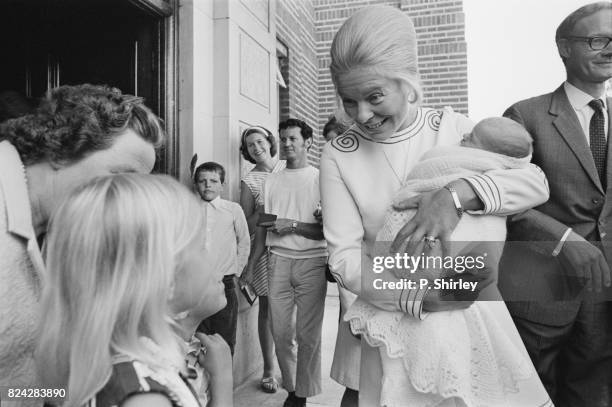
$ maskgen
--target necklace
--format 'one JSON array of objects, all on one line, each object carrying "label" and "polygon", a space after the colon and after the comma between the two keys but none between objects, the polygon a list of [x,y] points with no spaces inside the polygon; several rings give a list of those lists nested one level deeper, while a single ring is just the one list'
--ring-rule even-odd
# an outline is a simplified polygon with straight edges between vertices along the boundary
[{"label": "necklace", "polygon": [[[404,163],[404,167],[402,171],[402,176],[400,176],[391,162],[384,148],[384,145],[381,145],[381,151],[384,157],[387,164],[392,171],[401,188],[405,185],[406,171],[406,165],[407,159],[405,158],[403,162]],[[409,149],[411,140],[409,138],[406,142],[406,146],[402,146],[402,152],[407,152]]]}]

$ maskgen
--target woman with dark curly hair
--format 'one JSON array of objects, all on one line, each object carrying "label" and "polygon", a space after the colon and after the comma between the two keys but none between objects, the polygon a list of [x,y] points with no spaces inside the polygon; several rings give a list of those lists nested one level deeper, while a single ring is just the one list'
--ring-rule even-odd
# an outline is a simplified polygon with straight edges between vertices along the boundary
[{"label": "woman with dark curly hair", "polygon": [[160,121],[143,103],[141,98],[123,94],[117,89],[86,84],[75,86],[63,86],[52,90],[32,113],[0,123],[0,282],[0,351],[0,386],[33,386],[36,382],[33,355],[36,340],[35,328],[40,318],[37,302],[41,286],[44,282],[44,267],[37,239],[45,234],[49,218],[63,197],[72,189],[98,176],[126,172],[150,173],[155,161],[155,149],[163,143],[164,134]]},{"label": "woman with dark curly hair", "polygon": [[[241,192],[240,203],[245,213],[252,240],[254,239],[255,230],[260,211],[263,207],[263,184],[268,175],[279,171],[285,168],[287,162],[276,158],[278,148],[276,139],[270,131],[263,127],[253,126],[244,130],[241,137],[241,145],[240,150],[243,157],[256,166],[241,180]],[[263,391],[273,393],[278,390],[278,383],[274,376],[274,352],[273,343],[268,316],[268,297],[267,272],[268,256],[265,252],[258,262],[252,275],[245,271],[242,278],[252,285],[259,298],[258,333],[264,362],[264,371],[260,386]]]}]

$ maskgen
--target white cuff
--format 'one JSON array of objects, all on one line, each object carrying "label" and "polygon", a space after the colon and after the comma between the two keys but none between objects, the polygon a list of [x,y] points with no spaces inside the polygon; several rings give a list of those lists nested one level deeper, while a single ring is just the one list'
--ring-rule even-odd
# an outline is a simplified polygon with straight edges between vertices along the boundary
[{"label": "white cuff", "polygon": [[420,320],[424,320],[428,313],[423,310],[424,299],[427,294],[429,290],[429,288],[424,288],[426,289],[420,289],[418,290],[416,298],[413,304],[413,308],[417,313],[416,317]]},{"label": "white cuff", "polygon": [[401,291],[399,302],[400,310],[409,315],[419,319],[419,320],[423,320],[428,313],[423,310],[423,304],[424,298],[427,293],[429,289],[427,288],[419,288],[415,289],[405,289]]},{"label": "white cuff", "polygon": [[[483,211],[475,211],[476,213],[489,214],[497,212],[501,210],[501,194],[496,184],[490,177],[485,174],[476,175],[464,178],[472,187],[474,191],[483,203],[484,207]],[[474,212],[470,211],[468,212],[472,213]]]},{"label": "white cuff", "polygon": [[552,257],[557,257],[560,253],[563,247],[565,242],[572,231],[572,228],[568,228],[563,235],[555,248],[552,253]]}]

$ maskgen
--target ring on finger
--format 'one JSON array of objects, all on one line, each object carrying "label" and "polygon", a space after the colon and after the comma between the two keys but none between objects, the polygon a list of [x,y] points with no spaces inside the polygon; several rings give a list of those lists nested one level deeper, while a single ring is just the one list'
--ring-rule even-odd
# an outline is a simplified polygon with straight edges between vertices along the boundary
[{"label": "ring on finger", "polygon": [[430,236],[425,236],[423,240],[429,246],[427,247],[434,248],[437,243],[437,238],[433,236],[429,235]]},{"label": "ring on finger", "polygon": [[201,354],[204,356],[206,355],[208,350],[206,346],[205,345],[201,345],[200,350]]}]

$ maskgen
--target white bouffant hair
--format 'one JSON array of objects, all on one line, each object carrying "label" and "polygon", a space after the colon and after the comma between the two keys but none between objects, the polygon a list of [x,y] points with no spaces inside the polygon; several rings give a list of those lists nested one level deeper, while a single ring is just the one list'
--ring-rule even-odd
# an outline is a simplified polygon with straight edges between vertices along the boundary
[{"label": "white bouffant hair", "polygon": [[390,6],[371,6],[359,10],[344,22],[334,37],[331,48],[331,61],[330,68],[332,80],[337,90],[339,77],[357,68],[368,68],[386,78],[399,80],[403,85],[409,87],[408,92],[413,92],[414,96],[408,99],[412,103],[419,103],[422,99],[422,92],[418,72],[418,61],[416,35],[415,29],[411,19],[404,13],[398,9]]}]

